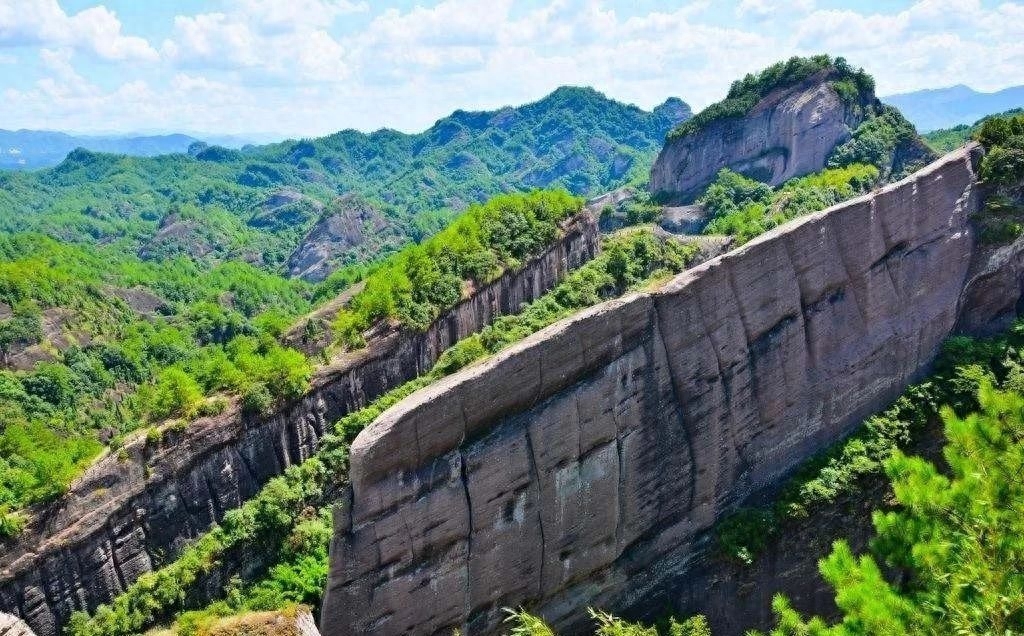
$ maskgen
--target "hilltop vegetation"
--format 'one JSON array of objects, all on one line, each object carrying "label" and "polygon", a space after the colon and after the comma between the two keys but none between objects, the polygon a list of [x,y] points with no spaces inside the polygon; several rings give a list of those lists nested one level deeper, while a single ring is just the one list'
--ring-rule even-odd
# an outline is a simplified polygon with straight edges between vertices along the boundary
[{"label": "hilltop vegetation", "polygon": [[827,55],[817,55],[807,58],[793,57],[786,61],[777,63],[757,74],[749,74],[733,83],[724,99],[709,106],[671,131],[669,138],[680,137],[697,133],[713,123],[727,119],[743,117],[753,109],[756,104],[773,91],[793,86],[820,72],[827,72],[829,81],[842,99],[852,107],[861,108],[874,93],[874,79],[862,69],[853,69],[842,56],[834,59]]},{"label": "hilltop vegetation", "polygon": [[[690,115],[688,107],[676,98],[651,112],[616,102],[591,89],[565,87],[533,104],[487,112],[457,111],[418,135],[384,129],[367,135],[350,129],[325,137],[234,150],[197,143],[187,153],[148,158],[115,156],[76,149],[57,167],[36,172],[0,172],[0,232],[36,231],[66,242],[111,243],[151,260],[183,254],[211,262],[223,259],[243,260],[277,272],[319,216],[316,204],[325,208],[337,195],[353,191],[370,201],[409,239],[418,240],[438,230],[456,213],[497,193],[543,187],[563,187],[578,195],[596,194],[644,175],[668,130]],[[274,195],[282,191],[299,195],[291,202],[275,206]]]}]

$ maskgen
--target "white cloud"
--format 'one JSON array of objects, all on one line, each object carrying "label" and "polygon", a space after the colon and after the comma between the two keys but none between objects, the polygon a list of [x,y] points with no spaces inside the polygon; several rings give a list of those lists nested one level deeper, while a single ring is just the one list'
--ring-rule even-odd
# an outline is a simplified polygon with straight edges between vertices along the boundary
[{"label": "white cloud", "polygon": [[775,15],[794,11],[805,12],[812,10],[816,4],[814,0],[741,0],[736,10],[736,16],[741,17],[750,16],[757,19],[765,19]]},{"label": "white cloud", "polygon": [[369,5],[341,0],[291,0],[286,3],[275,0],[234,0],[224,12],[175,17],[173,33],[162,43],[161,52],[168,61],[179,67],[198,69],[242,70],[266,74],[276,82],[305,81],[336,82],[347,76],[349,71],[345,49],[327,30],[340,16],[367,10]]},{"label": "white cloud", "polygon": [[121,32],[122,26],[115,13],[102,6],[92,7],[70,16],[58,5],[57,0],[0,0],[0,46],[29,46],[34,45],[71,47],[77,50],[87,51],[103,59],[112,61],[135,60],[153,61],[159,57],[156,51],[144,38],[125,35]]},{"label": "white cloud", "polygon": [[[72,64],[83,45],[62,40],[40,27],[16,32],[9,26],[12,0],[0,0],[0,44],[31,39],[48,52],[40,53],[45,77],[13,95],[4,121],[51,127],[183,128],[227,132],[276,129],[293,134],[321,134],[347,127],[419,130],[456,108],[482,109],[534,100],[562,84],[591,85],[615,98],[650,107],[676,94],[698,109],[721,97],[733,79],[790,56],[824,52],[842,55],[876,75],[881,94],[964,83],[986,90],[1024,82],[1024,2],[1007,2],[993,7],[975,0],[921,0],[897,9],[821,9],[811,0],[738,0],[723,10],[722,3],[699,0],[648,12],[637,7],[647,4],[605,0],[550,0],[529,6],[513,0],[419,0],[409,8],[380,9],[379,4],[349,0],[223,0],[216,11],[175,17],[159,50],[165,64],[148,66],[144,74],[127,71],[113,80],[78,74]],[[784,30],[772,9],[786,12]],[[54,6],[49,0],[40,0],[39,7]],[[91,43],[86,50],[103,57]],[[46,23],[26,18],[21,23]]]}]

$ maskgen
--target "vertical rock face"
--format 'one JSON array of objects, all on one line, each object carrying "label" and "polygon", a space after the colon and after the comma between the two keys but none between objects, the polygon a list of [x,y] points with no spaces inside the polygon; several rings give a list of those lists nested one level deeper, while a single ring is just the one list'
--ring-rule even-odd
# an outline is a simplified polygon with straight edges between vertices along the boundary
[{"label": "vertical rock face", "polygon": [[773,185],[820,170],[836,146],[850,138],[852,132],[862,121],[861,111],[847,106],[828,82],[828,71],[823,71],[792,87],[776,90],[763,99],[745,117],[724,119],[712,123],[695,134],[668,140],[652,168],[650,185],[652,192],[665,194],[673,199],[690,200],[712,181],[720,169],[727,168]]},{"label": "vertical rock face", "polygon": [[[498,315],[511,313],[554,287],[567,273],[593,258],[599,247],[596,222],[585,212],[566,225],[563,239],[517,271],[507,273],[443,315],[424,332],[390,331],[370,339],[367,347],[319,371],[308,394],[267,416],[245,415],[234,405],[221,416],[199,419],[184,432],[165,431],[163,441],[155,447],[141,438],[125,445],[119,456],[108,455],[89,468],[64,497],[37,513],[34,526],[0,554],[0,609],[21,617],[41,636],[57,636],[73,611],[93,608],[114,598],[142,574],[162,565],[229,511],[257,493],[269,479],[313,455],[324,432],[337,420],[392,388],[430,369],[446,347],[489,324]],[[249,555],[253,567],[262,555]]]},{"label": "vertical rock face", "polygon": [[[870,195],[793,222],[683,274],[659,290],[605,303],[553,326],[491,360],[416,393],[386,412],[357,438],[351,450],[351,491],[336,511],[330,575],[320,623],[323,635],[380,634],[496,633],[505,607],[530,606],[561,629],[576,630],[588,604],[616,611],[643,611],[669,587],[687,586],[687,572],[705,552],[713,523],[749,496],[775,484],[813,453],[836,441],[923,374],[962,313],[976,245],[968,217],[978,206],[974,147],[951,154],[905,180]],[[971,315],[976,328],[996,319],[1001,305]]]}]

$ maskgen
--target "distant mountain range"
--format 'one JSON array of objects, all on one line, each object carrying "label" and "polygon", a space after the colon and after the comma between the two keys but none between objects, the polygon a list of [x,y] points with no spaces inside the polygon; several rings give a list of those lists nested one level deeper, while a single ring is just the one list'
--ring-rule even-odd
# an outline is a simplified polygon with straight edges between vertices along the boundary
[{"label": "distant mountain range", "polygon": [[[384,129],[369,134],[349,129],[328,136],[232,149],[200,142],[187,135],[173,136],[162,149],[155,143],[118,146],[116,152],[175,153],[151,157],[130,157],[83,149],[68,151],[83,140],[57,135],[50,154],[68,152],[55,166],[34,171],[0,171],[0,232],[40,231],[64,242],[124,242],[147,260],[159,260],[180,255],[213,259],[235,258],[283,269],[298,245],[308,247],[286,267],[301,272],[311,268],[307,253],[342,245],[344,254],[329,254],[332,264],[368,260],[411,239],[418,239],[439,229],[453,213],[502,192],[561,186],[578,195],[592,196],[645,177],[668,132],[692,115],[689,106],[674,97],[650,111],[616,101],[591,88],[563,87],[534,103],[483,112],[456,111],[421,133],[410,134]],[[362,196],[367,205],[354,198],[339,209],[334,203],[339,193]],[[16,147],[0,137],[4,148]]]},{"label": "distant mountain range", "polygon": [[22,130],[13,131],[0,129],[0,169],[33,169],[58,165],[73,149],[82,148],[92,151],[135,156],[153,156],[165,154],[186,152],[190,144],[201,140],[230,147],[240,147],[250,142],[245,138],[231,136],[205,136],[201,138],[183,134],[145,135],[74,135],[56,131]]},{"label": "distant mountain range", "polygon": [[992,93],[979,92],[965,85],[959,85],[946,88],[922,90],[913,92],[882,97],[882,101],[896,106],[920,131],[925,132],[951,127],[961,124],[971,124],[988,115],[1024,106],[1024,86],[1011,87]]}]

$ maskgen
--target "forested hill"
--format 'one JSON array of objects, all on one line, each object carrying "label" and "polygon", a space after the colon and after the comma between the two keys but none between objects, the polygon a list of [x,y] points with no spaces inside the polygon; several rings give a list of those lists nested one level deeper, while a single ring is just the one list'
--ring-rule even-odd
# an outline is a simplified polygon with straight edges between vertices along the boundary
[{"label": "forested hill", "polygon": [[0,172],[0,231],[41,231],[62,241],[119,244],[145,258],[162,258],[180,254],[202,259],[238,258],[278,271],[339,194],[353,192],[370,200],[395,230],[383,244],[362,245],[359,254],[363,259],[406,238],[419,238],[438,229],[453,212],[501,191],[563,186],[575,194],[596,194],[634,178],[643,178],[668,131],[690,115],[689,106],[674,98],[650,112],[612,100],[590,88],[562,87],[536,103],[486,112],[457,111],[418,135],[383,129],[369,134],[348,130],[318,139],[291,141],[236,150],[196,143],[185,153],[151,157],[129,157],[75,150],[59,166],[34,172]]}]

